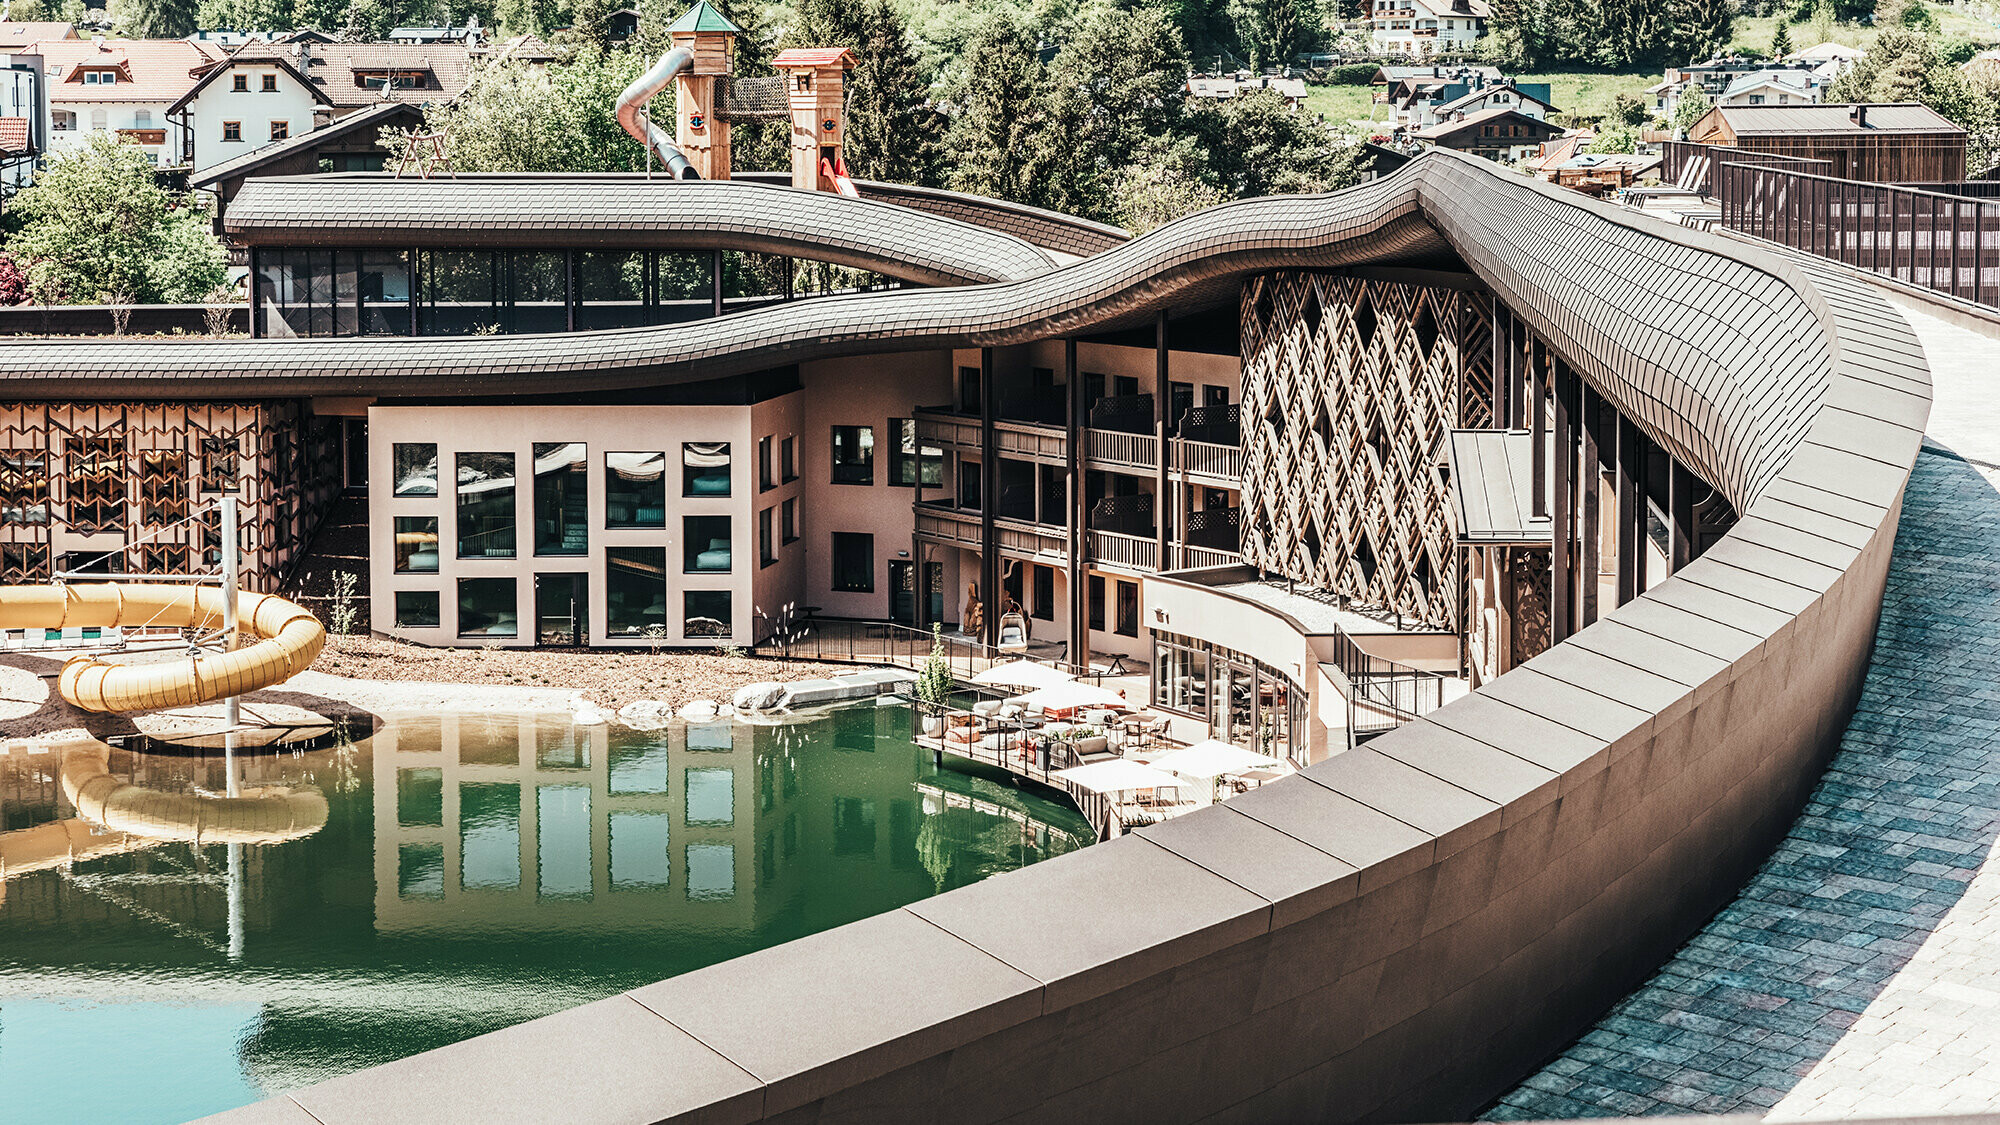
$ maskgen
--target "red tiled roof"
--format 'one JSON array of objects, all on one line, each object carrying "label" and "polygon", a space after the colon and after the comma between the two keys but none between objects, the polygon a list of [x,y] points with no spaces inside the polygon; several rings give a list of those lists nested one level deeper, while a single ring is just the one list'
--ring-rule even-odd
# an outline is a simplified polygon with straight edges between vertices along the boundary
[{"label": "red tiled roof", "polygon": [[29,146],[29,120],[23,117],[0,117],[0,151],[9,154],[25,153]]},{"label": "red tiled roof", "polygon": [[[211,57],[197,45],[181,40],[148,40],[112,39],[100,41],[74,39],[38,42],[33,48],[43,56],[49,75],[50,102],[174,102],[195,85],[195,71],[211,62]],[[117,68],[120,79],[111,85],[86,85],[81,80],[80,69]]]},{"label": "red tiled roof", "polygon": [[781,51],[772,61],[772,65],[777,68],[794,67],[819,67],[840,64],[852,65],[855,60],[850,49],[843,47],[822,48],[792,48]]},{"label": "red tiled roof", "polygon": [[0,23],[0,49],[17,49],[40,41],[70,39],[75,37],[74,25],[66,22],[46,21],[30,22],[10,22]]}]

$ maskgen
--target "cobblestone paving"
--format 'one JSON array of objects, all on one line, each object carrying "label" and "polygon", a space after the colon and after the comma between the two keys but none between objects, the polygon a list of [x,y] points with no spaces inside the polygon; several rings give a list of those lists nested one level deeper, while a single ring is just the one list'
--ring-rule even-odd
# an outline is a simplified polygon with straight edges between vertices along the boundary
[{"label": "cobblestone paving", "polygon": [[1860,704],[1829,770],[1785,840],[1743,891],[1650,980],[1565,1052],[1487,1111],[1490,1120],[1682,1113],[1760,1113],[1783,1120],[2000,1110],[2000,860],[1993,852],[2000,829],[2000,409],[2000,345],[1913,313],[1938,381],[1931,437],[1952,447],[1926,445],[1908,490],[1875,653]]}]

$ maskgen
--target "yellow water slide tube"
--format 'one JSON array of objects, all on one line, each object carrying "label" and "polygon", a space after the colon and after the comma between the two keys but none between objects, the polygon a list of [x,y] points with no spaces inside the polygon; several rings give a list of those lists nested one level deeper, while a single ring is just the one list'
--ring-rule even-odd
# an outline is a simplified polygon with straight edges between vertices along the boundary
[{"label": "yellow water slide tube", "polygon": [[[324,646],[325,632],[315,615],[297,604],[271,595],[239,593],[237,601],[238,632],[251,643],[231,651],[204,652],[190,657],[142,663],[115,663],[90,655],[73,657],[63,666],[58,683],[59,694],[75,707],[94,712],[123,712],[189,706],[252,692],[283,681],[308,668]],[[0,629],[146,627],[221,630],[226,598],[218,587],[159,584],[90,583],[61,586],[0,586]]]}]

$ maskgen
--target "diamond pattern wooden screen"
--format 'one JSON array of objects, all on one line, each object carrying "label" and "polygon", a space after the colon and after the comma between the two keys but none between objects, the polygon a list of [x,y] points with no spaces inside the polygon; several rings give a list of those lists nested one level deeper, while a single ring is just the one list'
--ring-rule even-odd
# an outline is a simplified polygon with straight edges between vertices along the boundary
[{"label": "diamond pattern wooden screen", "polygon": [[1457,423],[1460,402],[1476,393],[1467,383],[1467,359],[1479,357],[1471,379],[1490,382],[1491,318],[1486,297],[1459,291],[1329,273],[1285,271],[1252,278],[1242,291],[1245,561],[1434,628],[1458,628],[1460,574],[1446,484],[1438,466],[1446,431]]},{"label": "diamond pattern wooden screen", "polygon": [[245,582],[254,589],[275,589],[340,489],[339,422],[313,417],[301,401],[281,400],[235,403],[0,403],[0,582],[46,582],[69,554],[120,553],[126,570],[179,572],[212,564],[219,556],[210,531],[194,524],[172,525],[215,495],[226,474],[241,491]]}]

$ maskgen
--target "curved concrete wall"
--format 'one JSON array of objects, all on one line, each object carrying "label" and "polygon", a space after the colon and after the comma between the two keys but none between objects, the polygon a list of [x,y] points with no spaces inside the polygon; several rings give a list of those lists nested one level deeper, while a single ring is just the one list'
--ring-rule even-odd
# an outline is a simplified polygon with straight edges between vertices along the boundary
[{"label": "curved concrete wall", "polygon": [[[1622,994],[1732,891],[1794,815],[1851,710],[1868,658],[1901,495],[1929,407],[1927,368],[1907,325],[1867,285],[1624,215],[1460,157],[1433,154],[1402,176],[1335,197],[1252,201],[1193,218],[1045,278],[987,290],[980,333],[1072,330],[1092,296],[1127,310],[1275,261],[1294,267],[1420,256],[1444,239],[1589,380],[1737,503],[1741,521],[1701,559],[1576,637],[1422,721],[1222,806],[849,926],[255,1106],[246,1116],[339,1123],[392,1116],[450,1119],[1132,1120],[1457,1119],[1470,1113]],[[1073,306],[1010,300],[1065,278]],[[1117,276],[1129,258],[1152,268],[1151,280]],[[933,332],[973,331],[935,309]]]}]

